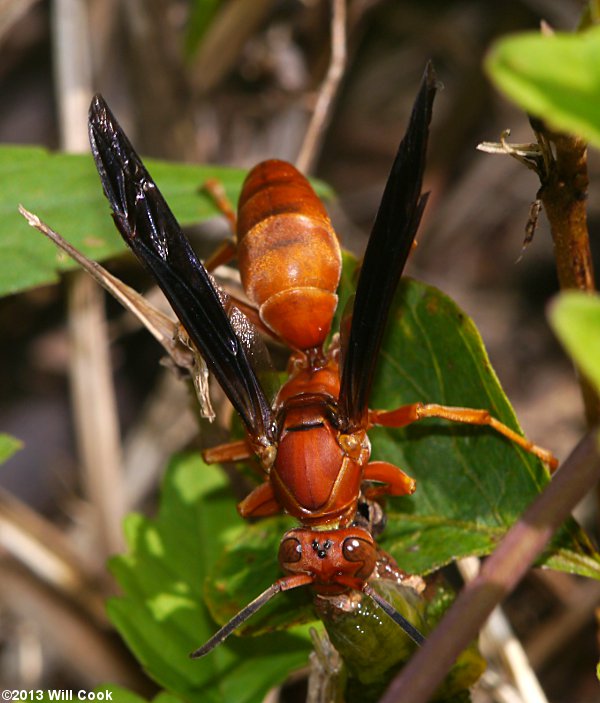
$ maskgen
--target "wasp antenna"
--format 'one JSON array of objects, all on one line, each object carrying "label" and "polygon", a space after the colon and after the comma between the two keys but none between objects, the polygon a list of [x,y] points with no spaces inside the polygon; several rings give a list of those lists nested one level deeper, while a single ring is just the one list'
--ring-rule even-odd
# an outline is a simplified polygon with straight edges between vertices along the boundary
[{"label": "wasp antenna", "polygon": [[267,589],[240,611],[227,623],[221,628],[203,645],[188,656],[193,659],[202,657],[208,653],[223,641],[244,622],[277,594],[282,590],[280,582],[276,582]]},{"label": "wasp antenna", "polygon": [[277,593],[301,586],[310,584],[313,580],[312,576],[304,574],[285,577],[278,580],[252,601],[219,630],[202,646],[189,655],[192,659],[200,658],[208,653],[222,642],[243,623],[247,620],[277,594]]},{"label": "wasp antenna", "polygon": [[362,591],[380,606],[389,617],[400,626],[403,630],[417,645],[422,646],[425,642],[425,638],[419,630],[415,627],[367,583],[363,586]]}]

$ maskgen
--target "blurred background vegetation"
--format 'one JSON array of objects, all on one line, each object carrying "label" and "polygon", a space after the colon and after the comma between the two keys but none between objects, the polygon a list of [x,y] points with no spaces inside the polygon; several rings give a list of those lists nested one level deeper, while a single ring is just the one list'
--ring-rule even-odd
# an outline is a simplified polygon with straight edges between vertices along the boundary
[{"label": "blurred background vegetation", "polygon": [[[584,429],[581,403],[574,373],[545,322],[545,306],[557,289],[551,242],[543,213],[535,239],[520,259],[529,208],[539,186],[535,176],[513,160],[481,154],[474,147],[510,128],[512,142],[533,141],[527,117],[495,92],[482,71],[483,56],[495,38],[516,31],[537,29],[542,18],[559,31],[576,27],[584,3],[576,0],[448,0],[354,0],[348,8],[348,65],[313,172],[337,193],[330,209],[344,246],[360,254],[426,61],[432,58],[443,88],[436,102],[425,189],[432,192],[409,274],[436,285],[456,300],[476,321],[500,378],[528,436],[564,459]],[[330,6],[320,0],[195,0],[89,0],[87,6],[93,90],[102,91],[141,154],[172,160],[248,167],[266,157],[296,158],[329,58]],[[80,476],[69,403],[67,338],[62,287],[49,286],[0,301],[0,427],[26,444],[0,471],[0,505],[5,516],[15,510],[39,532],[54,524],[57,533],[42,536],[88,560],[87,571],[103,580],[104,553],[94,551],[93,521]],[[79,689],[111,679],[146,694],[153,690],[108,625],[96,597],[74,603],[35,575],[35,566],[16,559],[10,538],[0,540],[0,680],[5,687]],[[594,613],[600,598],[599,587],[560,573],[532,575],[510,599],[507,609],[552,702],[577,703],[600,700],[593,667],[596,660]],[[54,68],[65,15],[58,12],[60,1],[4,0],[0,3],[0,142],[61,147]],[[160,468],[164,457],[196,440],[193,420],[185,415],[186,394],[175,389],[159,365],[160,349],[108,300],[109,331],[125,460]],[[590,232],[598,228],[598,158],[590,153]],[[123,258],[110,269],[139,287],[145,285],[142,271]],[[209,252],[226,231],[219,221],[199,234],[200,247]],[[139,452],[147,432],[160,435],[163,447],[150,457]],[[140,489],[134,507],[152,509],[152,491]],[[583,506],[578,517],[594,533],[594,514]],[[112,583],[103,581],[97,592],[111,593]],[[2,519],[0,536],[11,522]]]}]

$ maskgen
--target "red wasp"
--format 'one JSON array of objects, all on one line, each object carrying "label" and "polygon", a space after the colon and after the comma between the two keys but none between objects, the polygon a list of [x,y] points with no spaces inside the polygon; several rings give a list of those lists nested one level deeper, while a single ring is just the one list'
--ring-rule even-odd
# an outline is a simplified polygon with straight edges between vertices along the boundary
[{"label": "red wasp", "polygon": [[379,495],[405,495],[414,492],[415,482],[398,467],[383,461],[370,461],[369,428],[374,425],[402,427],[427,416],[490,426],[554,467],[556,459],[490,416],[487,411],[415,403],[391,411],[369,410],[368,403],[379,350],[392,299],[409,253],[428,197],[421,192],[429,127],[436,84],[433,68],[428,66],[388,179],[366,251],[351,313],[343,320],[340,339],[324,349],[336,307],[341,261],[338,239],[325,210],[306,179],[292,165],[279,161],[264,161],[249,172],[241,194],[234,243],[224,246],[207,264],[211,268],[236,254],[245,291],[258,308],[251,316],[293,349],[288,378],[270,404],[253,369],[247,320],[215,285],[204,265],[196,257],[173,214],[103,99],[96,95],[90,108],[89,129],[93,156],[117,226],[123,238],[156,279],[189,336],[243,421],[247,438],[206,451],[208,461],[237,460],[257,455],[266,478],[238,507],[242,517],[267,516],[283,511],[298,519],[300,526],[285,533],[279,546],[279,561],[285,574],[260,595],[191,656],[204,656],[278,592],[309,584],[317,594],[334,595],[353,589],[369,594],[419,644],[423,636],[367,584],[379,559],[377,545],[368,530],[353,524],[359,498],[369,500]]}]

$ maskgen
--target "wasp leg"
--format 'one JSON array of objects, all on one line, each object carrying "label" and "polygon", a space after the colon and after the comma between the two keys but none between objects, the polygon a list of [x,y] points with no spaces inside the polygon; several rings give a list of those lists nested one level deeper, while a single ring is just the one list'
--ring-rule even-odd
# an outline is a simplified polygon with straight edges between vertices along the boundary
[{"label": "wasp leg", "polygon": [[251,458],[255,453],[246,440],[240,440],[216,446],[203,451],[202,454],[203,458],[206,463],[218,463],[240,461]]},{"label": "wasp leg", "polygon": [[370,486],[363,492],[366,499],[372,499],[381,495],[388,495],[395,496],[410,495],[416,490],[416,481],[398,467],[390,463],[383,461],[374,461],[367,464],[363,477],[364,481],[376,481],[383,485],[374,486]]},{"label": "wasp leg", "polygon": [[282,509],[274,495],[272,486],[270,482],[266,481],[253,490],[247,497],[238,504],[237,508],[239,513],[243,518],[256,517],[265,517],[275,515],[281,513]]},{"label": "wasp leg", "polygon": [[434,404],[413,403],[391,411],[371,410],[369,414],[370,424],[391,427],[402,427],[425,418],[440,418],[456,422],[490,427],[528,452],[536,456],[548,465],[552,472],[558,467],[558,461],[551,452],[533,443],[493,417],[487,410],[447,406]]}]

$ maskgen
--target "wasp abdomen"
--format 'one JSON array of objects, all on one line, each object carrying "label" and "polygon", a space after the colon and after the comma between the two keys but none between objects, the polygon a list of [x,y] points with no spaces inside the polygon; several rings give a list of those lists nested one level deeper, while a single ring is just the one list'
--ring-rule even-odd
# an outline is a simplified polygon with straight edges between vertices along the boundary
[{"label": "wasp abdomen", "polygon": [[242,282],[247,293],[258,306],[262,321],[292,347],[303,349],[321,346],[330,328],[337,301],[336,290],[341,272],[341,255],[338,240],[324,206],[305,177],[288,162],[269,160],[259,164],[251,170],[245,181],[240,198],[238,213],[238,256]]}]

